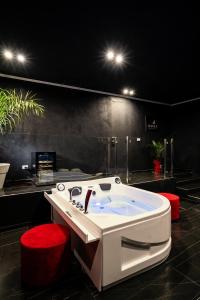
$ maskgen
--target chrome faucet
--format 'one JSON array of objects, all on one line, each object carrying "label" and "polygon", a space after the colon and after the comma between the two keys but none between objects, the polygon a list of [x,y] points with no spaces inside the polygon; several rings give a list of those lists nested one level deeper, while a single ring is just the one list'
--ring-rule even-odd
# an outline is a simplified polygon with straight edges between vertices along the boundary
[{"label": "chrome faucet", "polygon": [[74,186],[76,187],[74,187],[70,189],[69,188],[70,197],[70,201],[72,201],[73,192],[74,190],[78,190],[78,191],[80,195],[82,191],[80,187]]}]

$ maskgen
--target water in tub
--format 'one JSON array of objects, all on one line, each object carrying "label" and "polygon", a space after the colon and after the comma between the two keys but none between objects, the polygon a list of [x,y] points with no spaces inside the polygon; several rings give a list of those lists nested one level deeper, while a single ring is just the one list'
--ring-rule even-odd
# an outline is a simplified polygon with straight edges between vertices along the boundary
[{"label": "water in tub", "polygon": [[131,216],[154,210],[155,208],[153,205],[147,204],[140,201],[135,200],[125,195],[118,195],[112,194],[114,195],[107,195],[103,197],[99,197],[96,195],[91,197],[88,208],[88,212],[90,213],[105,214],[116,214],[120,215]]}]

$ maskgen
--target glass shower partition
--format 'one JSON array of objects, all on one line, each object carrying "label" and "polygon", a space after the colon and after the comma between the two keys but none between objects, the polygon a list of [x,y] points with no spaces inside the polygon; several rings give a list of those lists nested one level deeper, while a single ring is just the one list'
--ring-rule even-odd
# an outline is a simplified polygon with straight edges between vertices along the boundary
[{"label": "glass shower partition", "polygon": [[128,183],[135,183],[145,181],[152,177],[152,161],[150,148],[148,140],[144,136],[140,137],[132,136],[130,136],[126,139],[128,139],[128,167],[129,165],[128,174]]},{"label": "glass shower partition", "polygon": [[74,181],[85,180],[98,177],[103,176],[108,173],[108,149],[107,138],[99,137],[92,137],[72,135],[61,136],[59,135],[53,135],[49,136],[41,136],[41,140],[32,145],[32,151],[56,152],[56,170],[45,170],[45,164],[43,169],[40,173],[35,175],[35,180],[38,185],[41,185],[47,183],[52,183],[64,181]]},{"label": "glass shower partition", "polygon": [[129,184],[147,181],[163,179],[169,177],[173,176],[173,144],[174,142],[172,138],[167,138],[163,139],[164,149],[163,158],[161,162],[161,173],[155,173],[153,169],[153,157],[151,151],[151,145],[150,147],[152,141],[145,137],[126,136],[124,137],[111,137],[107,138],[107,154],[108,160],[107,174],[120,176],[123,182]]},{"label": "glass shower partition", "polygon": [[164,139],[164,176],[165,178],[169,177],[173,177],[174,169],[173,163],[174,157],[174,138],[170,137]]}]

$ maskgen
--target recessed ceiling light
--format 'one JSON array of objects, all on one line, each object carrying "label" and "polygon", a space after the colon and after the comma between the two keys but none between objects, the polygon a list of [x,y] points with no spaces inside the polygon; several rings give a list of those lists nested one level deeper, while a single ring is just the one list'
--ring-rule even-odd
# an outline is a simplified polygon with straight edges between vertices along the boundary
[{"label": "recessed ceiling light", "polygon": [[11,60],[13,59],[13,53],[9,50],[4,50],[3,54],[6,59]]},{"label": "recessed ceiling light", "polygon": [[108,52],[106,54],[106,58],[109,60],[113,60],[115,55],[115,54],[112,50],[108,50]]},{"label": "recessed ceiling light", "polygon": [[129,91],[127,88],[124,88],[123,90],[123,94],[126,95],[128,95]]},{"label": "recessed ceiling light", "polygon": [[122,54],[117,54],[115,57],[115,61],[118,65],[119,64],[123,63],[124,59]]},{"label": "recessed ceiling light", "polygon": [[129,95],[133,96],[135,93],[135,91],[133,90],[129,90]]},{"label": "recessed ceiling light", "polygon": [[17,60],[22,63],[26,62],[24,61],[26,60],[24,55],[20,54],[17,55]]},{"label": "recessed ceiling light", "polygon": [[122,94],[126,95],[130,95],[131,96],[135,95],[135,90],[127,88],[125,88],[122,90]]}]

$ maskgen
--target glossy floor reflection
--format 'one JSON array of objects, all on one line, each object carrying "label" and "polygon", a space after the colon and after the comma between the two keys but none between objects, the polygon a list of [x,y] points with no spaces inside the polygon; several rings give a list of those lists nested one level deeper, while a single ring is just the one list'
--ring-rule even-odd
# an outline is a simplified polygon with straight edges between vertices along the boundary
[{"label": "glossy floor reflection", "polygon": [[191,204],[186,201],[182,201],[181,206],[181,221],[172,224],[172,234],[173,244],[171,254],[165,263],[149,271],[125,281],[101,293],[98,292],[75,260],[72,262],[69,274],[61,281],[55,285],[45,289],[29,290],[21,287],[20,276],[20,252],[18,240],[21,234],[28,229],[25,227],[1,233],[0,236],[0,299],[5,300],[9,299],[18,300],[24,299],[49,300],[65,300],[69,299],[76,300],[88,300],[92,299],[101,300],[113,299],[118,300],[129,300],[136,299],[140,300],[147,299],[168,299],[195,300],[200,299],[200,204]]}]

